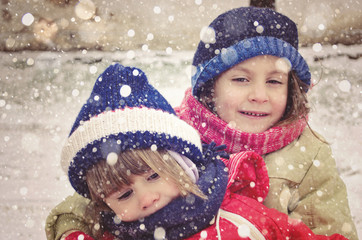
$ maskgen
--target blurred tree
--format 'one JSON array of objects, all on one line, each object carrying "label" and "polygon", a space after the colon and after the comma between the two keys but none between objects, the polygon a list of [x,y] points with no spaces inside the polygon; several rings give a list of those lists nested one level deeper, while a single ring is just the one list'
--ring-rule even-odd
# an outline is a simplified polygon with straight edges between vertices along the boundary
[{"label": "blurred tree", "polygon": [[259,7],[263,7],[270,8],[275,10],[275,0],[250,0],[250,6]]}]

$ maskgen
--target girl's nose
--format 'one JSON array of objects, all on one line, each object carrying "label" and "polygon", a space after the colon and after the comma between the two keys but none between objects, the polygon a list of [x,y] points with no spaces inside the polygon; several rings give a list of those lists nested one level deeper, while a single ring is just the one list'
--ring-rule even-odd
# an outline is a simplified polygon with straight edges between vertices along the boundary
[{"label": "girl's nose", "polygon": [[255,86],[251,86],[248,99],[250,100],[248,101],[259,103],[264,103],[268,101],[268,96],[266,87],[261,85],[253,85]]},{"label": "girl's nose", "polygon": [[151,191],[143,193],[140,197],[140,201],[141,209],[145,210],[146,209],[154,205],[159,199],[159,194],[154,192],[149,192]]}]

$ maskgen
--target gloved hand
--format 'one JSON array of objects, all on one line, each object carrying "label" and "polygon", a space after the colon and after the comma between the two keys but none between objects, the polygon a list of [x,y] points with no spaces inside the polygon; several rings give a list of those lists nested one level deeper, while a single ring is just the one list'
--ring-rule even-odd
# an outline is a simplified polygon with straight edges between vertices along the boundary
[{"label": "gloved hand", "polygon": [[246,151],[235,154],[230,155],[229,161],[226,162],[226,165],[229,169],[229,178],[228,187],[231,191],[239,194],[245,196],[252,198],[260,202],[263,202],[268,193],[269,189],[269,179],[266,166],[264,161],[262,157],[258,154],[254,152],[250,151]]}]

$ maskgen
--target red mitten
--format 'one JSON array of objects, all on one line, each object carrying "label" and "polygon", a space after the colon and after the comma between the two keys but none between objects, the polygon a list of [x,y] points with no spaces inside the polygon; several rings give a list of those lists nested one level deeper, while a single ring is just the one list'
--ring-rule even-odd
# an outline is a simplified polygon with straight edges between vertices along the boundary
[{"label": "red mitten", "polygon": [[262,157],[258,154],[254,152],[250,151],[246,151],[231,155],[229,161],[227,162],[227,166],[229,169],[229,178],[228,187],[231,191],[239,194],[245,196],[252,198],[260,202],[263,202],[268,193],[269,187],[269,179],[266,166],[264,161]]},{"label": "red mitten", "polygon": [[75,231],[77,232],[73,232],[66,237],[65,240],[94,240],[93,238],[83,232],[79,231]]}]

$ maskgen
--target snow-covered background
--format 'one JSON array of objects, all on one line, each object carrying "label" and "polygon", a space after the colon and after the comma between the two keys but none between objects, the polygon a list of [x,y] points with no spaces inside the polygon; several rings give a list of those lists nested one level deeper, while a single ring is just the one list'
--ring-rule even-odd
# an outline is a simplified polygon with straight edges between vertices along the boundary
[{"label": "snow-covered background", "polygon": [[[181,101],[184,91],[190,84],[190,64],[193,51],[175,52],[134,51],[122,52],[83,51],[75,52],[20,52],[12,53],[0,52],[0,184],[2,193],[0,197],[0,239],[29,239],[45,240],[44,223],[50,209],[73,191],[59,165],[61,147],[80,108],[88,96],[96,78],[109,64],[116,61],[126,65],[138,66],[145,71],[151,83],[163,93],[173,106],[177,106]],[[325,46],[316,44],[310,47],[302,48],[301,52],[310,65],[314,82],[319,81],[310,92],[310,99],[313,109],[310,119],[311,125],[331,143],[340,173],[347,186],[352,213],[360,236],[362,236],[362,187],[362,165],[360,161],[362,140],[361,122],[362,106],[361,96],[362,74],[362,45],[346,46],[341,45]]]},{"label": "snow-covered background", "polygon": [[[119,0],[106,1],[102,0],[1,0],[0,4],[0,51],[36,50],[58,50],[67,51],[81,49],[96,49],[106,51],[138,49],[145,48],[163,50],[167,48],[177,50],[187,50],[194,49],[199,41],[200,30],[220,14],[233,8],[249,6],[250,0],[153,0],[149,1]],[[275,0],[276,10],[289,17],[297,24],[299,32],[299,42],[303,45],[319,42],[326,43],[361,44],[362,28],[362,0],[320,0],[316,1],[306,0]]]}]

